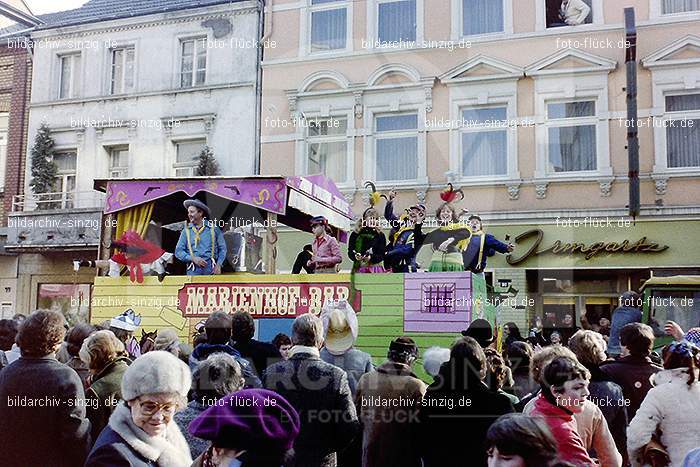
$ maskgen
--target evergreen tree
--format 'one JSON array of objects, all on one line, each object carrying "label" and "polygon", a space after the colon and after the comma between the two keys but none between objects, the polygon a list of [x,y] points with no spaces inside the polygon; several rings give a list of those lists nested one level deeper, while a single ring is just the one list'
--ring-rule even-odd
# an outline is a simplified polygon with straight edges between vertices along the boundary
[{"label": "evergreen tree", "polygon": [[[50,129],[46,123],[42,123],[36,135],[34,145],[31,150],[31,178],[30,186],[35,194],[49,193],[53,191],[58,173],[58,168],[53,159],[53,152],[54,142],[50,134]],[[49,207],[40,203],[38,209]]]},{"label": "evergreen tree", "polygon": [[196,176],[212,176],[219,175],[219,167],[218,163],[215,158],[213,152],[209,146],[205,146],[200,153],[198,157],[199,160],[199,164],[196,171]]}]

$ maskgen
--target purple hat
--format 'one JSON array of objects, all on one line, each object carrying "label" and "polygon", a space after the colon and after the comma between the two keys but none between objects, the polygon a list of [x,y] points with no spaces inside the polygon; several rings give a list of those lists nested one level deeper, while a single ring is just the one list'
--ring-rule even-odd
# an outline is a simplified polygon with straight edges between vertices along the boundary
[{"label": "purple hat", "polygon": [[274,392],[264,389],[247,389],[232,393],[218,400],[189,424],[189,432],[197,438],[213,441],[218,447],[245,450],[257,451],[263,453],[272,451],[282,453],[291,449],[300,429],[300,420],[297,412],[286,399]]}]

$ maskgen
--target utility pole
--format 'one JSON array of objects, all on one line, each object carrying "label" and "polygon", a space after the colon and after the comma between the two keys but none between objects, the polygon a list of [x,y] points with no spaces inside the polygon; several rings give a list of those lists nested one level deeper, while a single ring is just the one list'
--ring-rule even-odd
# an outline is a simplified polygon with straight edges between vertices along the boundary
[{"label": "utility pole", "polygon": [[640,214],[639,164],[639,155],[637,93],[637,70],[636,55],[637,37],[634,8],[628,7],[623,10],[625,14],[626,52],[626,76],[627,132],[628,167],[629,189],[629,214],[633,220]]}]

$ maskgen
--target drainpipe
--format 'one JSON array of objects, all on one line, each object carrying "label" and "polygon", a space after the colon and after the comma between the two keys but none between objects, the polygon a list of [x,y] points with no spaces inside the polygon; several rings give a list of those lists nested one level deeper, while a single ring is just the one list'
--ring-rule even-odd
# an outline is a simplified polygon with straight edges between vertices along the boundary
[{"label": "drainpipe", "polygon": [[255,118],[255,142],[254,175],[259,175],[261,171],[261,136],[262,104],[262,80],[263,78],[262,63],[264,51],[264,42],[269,37],[272,32],[272,0],[269,0],[269,10],[270,14],[269,23],[269,30],[265,33],[265,0],[258,0],[258,6],[259,10],[258,17],[258,30],[257,35],[259,39],[256,63],[256,87]]}]

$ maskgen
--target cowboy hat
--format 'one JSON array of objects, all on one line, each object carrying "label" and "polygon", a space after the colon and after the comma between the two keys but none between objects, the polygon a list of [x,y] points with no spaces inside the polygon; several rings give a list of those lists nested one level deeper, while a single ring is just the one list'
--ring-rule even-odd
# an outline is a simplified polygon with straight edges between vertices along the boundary
[{"label": "cowboy hat", "polygon": [[183,202],[185,209],[190,208],[188,207],[193,206],[205,212],[206,216],[210,216],[211,214],[209,209],[207,205],[203,202],[197,199],[188,199]]},{"label": "cowboy hat", "polygon": [[348,351],[353,346],[358,334],[358,324],[357,317],[354,310],[347,301],[343,300],[337,303],[329,302],[324,306],[321,314],[321,318],[324,326],[325,342],[326,349],[332,354],[337,355],[341,355]]}]

